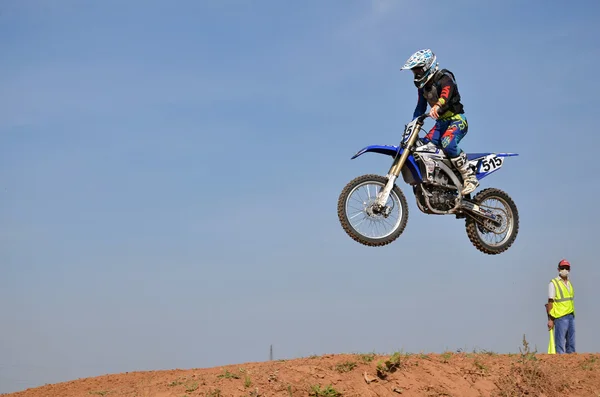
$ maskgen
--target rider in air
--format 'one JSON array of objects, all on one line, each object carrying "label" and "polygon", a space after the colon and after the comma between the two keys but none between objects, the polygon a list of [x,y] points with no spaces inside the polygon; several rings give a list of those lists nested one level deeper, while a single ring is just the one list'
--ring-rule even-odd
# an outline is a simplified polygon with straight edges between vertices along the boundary
[{"label": "rider in air", "polygon": [[441,142],[441,148],[461,175],[463,180],[463,195],[471,193],[479,184],[474,172],[468,165],[466,153],[457,145],[467,133],[468,126],[454,74],[446,69],[439,70],[435,55],[429,48],[415,52],[400,70],[412,69],[414,76],[414,83],[418,90],[418,100],[413,119],[425,113],[428,103],[431,107],[429,114],[436,122],[434,126],[425,137],[425,142],[430,141],[439,147]]}]

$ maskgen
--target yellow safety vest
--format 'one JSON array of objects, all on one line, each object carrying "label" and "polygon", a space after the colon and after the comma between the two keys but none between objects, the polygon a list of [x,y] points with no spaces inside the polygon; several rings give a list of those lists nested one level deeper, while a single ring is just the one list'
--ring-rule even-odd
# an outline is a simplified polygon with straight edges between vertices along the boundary
[{"label": "yellow safety vest", "polygon": [[555,318],[559,318],[571,313],[575,313],[574,304],[574,289],[569,279],[567,282],[570,288],[570,291],[559,276],[551,280],[555,287],[555,296],[551,312],[550,310],[550,315]]}]

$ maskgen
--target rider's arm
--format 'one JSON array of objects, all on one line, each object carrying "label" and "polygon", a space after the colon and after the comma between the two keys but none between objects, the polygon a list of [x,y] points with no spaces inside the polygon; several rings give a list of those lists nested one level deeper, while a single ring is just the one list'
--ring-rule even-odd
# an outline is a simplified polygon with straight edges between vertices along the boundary
[{"label": "rider's arm", "polygon": [[441,90],[439,96],[437,103],[436,103],[440,108],[438,112],[440,115],[447,111],[449,106],[448,103],[449,99],[455,90],[456,86],[450,77],[444,76],[440,81]]},{"label": "rider's arm", "polygon": [[413,120],[418,117],[424,114],[426,110],[427,106],[427,102],[425,98],[422,93],[421,89],[418,89],[418,98],[417,105],[414,112],[413,116]]},{"label": "rider's arm", "polygon": [[550,281],[548,288],[548,302],[546,305],[546,309],[548,317],[548,320],[554,320],[554,319],[550,314],[550,313],[552,309],[554,300],[555,292],[554,284]]}]

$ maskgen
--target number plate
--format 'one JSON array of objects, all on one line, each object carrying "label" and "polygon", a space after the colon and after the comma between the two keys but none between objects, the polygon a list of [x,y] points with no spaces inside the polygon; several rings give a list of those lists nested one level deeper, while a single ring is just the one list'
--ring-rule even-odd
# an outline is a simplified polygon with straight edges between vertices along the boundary
[{"label": "number plate", "polygon": [[487,173],[492,172],[502,167],[503,163],[503,158],[496,155],[489,155],[480,160],[478,169],[478,173]]}]

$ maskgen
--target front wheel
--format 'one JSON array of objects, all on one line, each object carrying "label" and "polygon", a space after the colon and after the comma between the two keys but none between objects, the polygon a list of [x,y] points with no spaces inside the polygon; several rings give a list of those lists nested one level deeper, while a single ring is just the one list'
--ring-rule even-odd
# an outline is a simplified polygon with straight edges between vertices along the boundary
[{"label": "front wheel", "polygon": [[[383,190],[387,182],[387,178],[382,176],[369,174],[358,177],[349,182],[343,189],[339,197],[337,207],[338,217],[343,228],[352,239],[366,246],[381,246],[389,244],[399,237],[405,229],[408,218],[408,206],[406,198],[398,186],[394,185],[384,208],[379,210],[373,207],[378,194]],[[362,227],[368,230],[362,232]]]},{"label": "front wheel", "polygon": [[[472,202],[498,215],[500,220],[499,224],[495,224],[490,220],[483,218],[468,216],[465,222],[466,230],[468,237],[474,246],[480,251],[486,254],[492,255],[499,254],[507,250],[513,243],[517,236],[519,228],[519,216],[517,208],[514,202],[508,194],[501,190],[494,188],[488,188],[481,191],[473,198]],[[489,201],[496,201],[499,205],[495,206]],[[490,238],[490,242],[486,241],[486,238]]]}]

